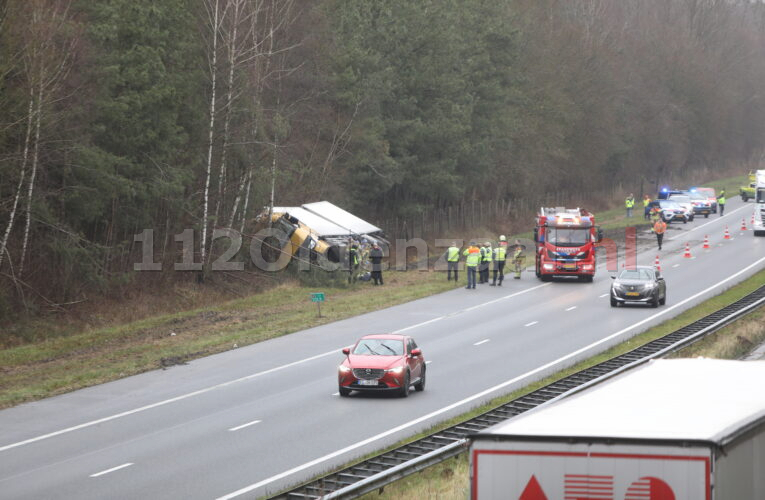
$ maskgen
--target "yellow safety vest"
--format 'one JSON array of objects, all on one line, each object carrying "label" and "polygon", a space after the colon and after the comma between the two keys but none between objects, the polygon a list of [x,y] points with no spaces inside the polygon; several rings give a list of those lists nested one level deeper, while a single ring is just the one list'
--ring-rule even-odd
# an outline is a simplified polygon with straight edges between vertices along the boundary
[{"label": "yellow safety vest", "polygon": [[625,204],[626,208],[633,208],[635,203],[635,202],[634,198],[628,198],[625,200]]},{"label": "yellow safety vest", "polygon": [[481,250],[482,258],[482,262],[490,262],[492,259],[492,248],[490,247],[482,247],[482,252]]},{"label": "yellow safety vest", "polygon": [[463,255],[466,256],[466,265],[469,267],[474,267],[478,265],[481,259],[481,255],[480,250],[476,247],[471,246],[463,252]]},{"label": "yellow safety vest", "polygon": [[459,249],[453,246],[448,248],[447,260],[450,262],[457,262],[459,259]]},{"label": "yellow safety vest", "polygon": [[494,256],[494,261],[499,261],[497,262],[505,261],[506,259],[506,248],[505,246],[501,246],[499,247],[498,247],[493,250]]}]

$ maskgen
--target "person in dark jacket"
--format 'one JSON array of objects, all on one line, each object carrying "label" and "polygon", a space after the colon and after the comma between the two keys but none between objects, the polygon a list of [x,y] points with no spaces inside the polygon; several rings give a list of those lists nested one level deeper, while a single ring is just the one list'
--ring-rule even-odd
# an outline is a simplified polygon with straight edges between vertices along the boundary
[{"label": "person in dark jacket", "polygon": [[369,258],[372,265],[372,270],[371,274],[375,285],[383,285],[382,266],[382,259],[384,255],[382,250],[377,243],[374,243],[372,249],[369,254]]}]

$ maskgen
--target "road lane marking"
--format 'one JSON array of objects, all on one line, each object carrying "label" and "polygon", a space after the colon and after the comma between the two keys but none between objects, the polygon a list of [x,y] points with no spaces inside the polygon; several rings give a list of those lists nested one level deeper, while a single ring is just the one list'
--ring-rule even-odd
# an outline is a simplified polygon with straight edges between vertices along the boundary
[{"label": "road lane marking", "polygon": [[577,306],[573,306],[571,307],[570,307],[566,309],[565,310],[565,311],[569,311],[573,310],[577,308]]},{"label": "road lane marking", "polygon": [[247,486],[228,494],[221,496],[216,500],[229,500],[322,463],[401,431],[431,419],[437,416],[491,394],[507,386],[518,382],[538,373],[543,372],[599,345],[606,342],[669,312],[702,295],[721,286],[753,268],[765,262],[765,257],[763,257],[738,272],[698,293],[660,311],[611,335],[539,367],[480,392],[427,414],[378,434],[357,442],[346,447]]},{"label": "road lane marking", "polygon": [[545,284],[538,285],[534,287],[525,289],[490,301],[481,303],[471,307],[458,311],[454,312],[413,325],[391,332],[397,334],[429,324],[466,312],[489,305],[496,302],[532,291],[542,287],[550,285],[552,283],[543,283]]},{"label": "road lane marking", "polygon": [[746,208],[746,205],[738,208],[722,216],[709,221],[699,226],[696,226],[689,230],[684,231],[677,235],[667,238],[669,240],[673,240],[701,228],[718,221],[743,209]]},{"label": "road lane marking", "polygon": [[676,268],[680,266],[680,264],[675,264],[671,267]]},{"label": "road lane marking", "polygon": [[333,392],[332,396],[339,396],[340,393],[338,392],[334,393]]},{"label": "road lane marking", "polygon": [[607,293],[606,293],[601,295],[600,294],[599,298],[603,298],[608,296],[611,294]]},{"label": "road lane marking", "polygon": [[539,323],[538,321],[533,321],[524,325],[525,327],[529,327]]},{"label": "road lane marking", "polygon": [[426,365],[431,363],[433,361],[429,360],[425,362]]},{"label": "road lane marking", "polygon": [[261,422],[261,420],[255,420],[248,423],[235,427],[228,429],[230,431],[236,431],[253,425],[257,424]]},{"label": "road lane marking", "polygon": [[[332,355],[336,354],[342,349],[333,349],[333,350],[242,377],[175,397],[116,414],[90,421],[49,433],[6,445],[0,447],[0,452],[29,444],[78,430],[107,422],[180,401],[265,375]],[[520,295],[552,284],[550,282],[539,285],[510,294],[463,310],[464,312],[491,304],[495,302]],[[399,333],[443,319],[448,316],[442,316],[392,332]]]},{"label": "road lane marking", "polygon": [[475,346],[477,346],[486,343],[490,341],[490,339],[486,339],[482,340],[473,344]]},{"label": "road lane marking", "polygon": [[93,474],[89,476],[94,478],[101,476],[121,469],[134,465],[133,463],[126,463],[119,466],[109,469]]}]

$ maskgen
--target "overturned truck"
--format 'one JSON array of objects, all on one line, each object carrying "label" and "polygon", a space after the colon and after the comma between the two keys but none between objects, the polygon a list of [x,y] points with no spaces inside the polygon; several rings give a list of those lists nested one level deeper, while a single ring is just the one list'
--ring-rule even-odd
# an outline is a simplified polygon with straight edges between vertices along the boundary
[{"label": "overturned truck", "polygon": [[[290,240],[280,242],[281,251],[288,251],[294,257],[302,250],[307,251],[312,261],[325,260],[331,263],[339,263],[343,260],[347,247],[352,240],[379,245],[387,255],[389,244],[382,229],[327,201],[321,201],[294,207],[274,207],[271,216],[272,226]],[[260,222],[268,219],[269,210],[267,206],[258,218]]]}]

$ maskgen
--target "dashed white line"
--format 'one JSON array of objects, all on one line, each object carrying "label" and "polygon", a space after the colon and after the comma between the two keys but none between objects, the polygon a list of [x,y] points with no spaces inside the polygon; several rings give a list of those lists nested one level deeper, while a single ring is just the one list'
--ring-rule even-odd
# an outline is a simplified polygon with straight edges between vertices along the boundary
[{"label": "dashed white line", "polygon": [[532,326],[539,323],[538,321],[533,321],[524,325],[526,327]]},{"label": "dashed white line", "polygon": [[133,465],[133,463],[126,463],[119,466],[108,469],[94,474],[92,474],[89,476],[94,478],[125,468]]},{"label": "dashed white line", "polygon": [[577,308],[577,306],[573,306],[571,307],[570,307],[566,309],[565,310],[565,311],[569,311],[573,310]]},{"label": "dashed white line", "polygon": [[336,392],[331,395],[333,396],[339,396],[340,393],[338,392]]},{"label": "dashed white line", "polygon": [[[43,440],[128,416],[204,394],[212,391],[279,371],[325,357],[338,354],[337,348],[332,350],[306,358],[271,368],[266,370],[211,386],[188,393],[109,416],[90,421],[7,445],[0,446],[0,452]],[[548,286],[552,283],[545,283],[526,289],[459,311],[464,312],[489,305],[498,301],[510,298],[533,291],[542,287]],[[399,333],[441,320],[452,314],[436,318],[394,331],[393,333]]]},{"label": "dashed white line", "polygon": [[486,343],[490,341],[490,339],[485,339],[483,340],[475,343],[472,345],[477,346]]},{"label": "dashed white line", "polygon": [[599,298],[603,298],[608,296],[611,294],[607,293],[606,293],[601,295],[600,294]]},{"label": "dashed white line", "polygon": [[680,264],[675,264],[671,267],[676,268],[680,266]]},{"label": "dashed white line", "polygon": [[253,425],[257,424],[261,422],[261,420],[255,420],[248,423],[235,427],[228,429],[230,431],[236,431]]},{"label": "dashed white line", "polygon": [[352,451],[413,426],[466,404],[477,400],[526,378],[554,367],[558,366],[563,362],[571,359],[625,333],[666,314],[699,297],[719,287],[765,262],[765,256],[716,284],[672,305],[661,311],[591,344],[523,374],[498,384],[422,416],[340,449],[275,475],[243,487],[220,497],[216,500],[229,500],[272,483],[284,478]]},{"label": "dashed white line", "polygon": [[432,361],[431,360],[427,360],[425,363],[426,365],[431,363]]}]

